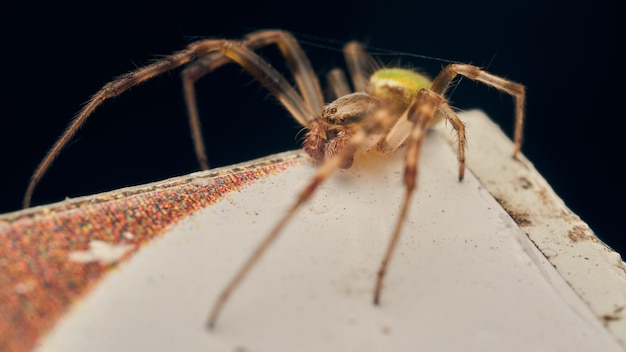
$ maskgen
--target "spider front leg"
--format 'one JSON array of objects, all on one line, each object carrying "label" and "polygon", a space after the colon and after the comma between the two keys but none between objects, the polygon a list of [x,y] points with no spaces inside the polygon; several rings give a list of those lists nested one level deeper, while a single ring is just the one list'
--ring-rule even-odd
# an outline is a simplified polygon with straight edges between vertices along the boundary
[{"label": "spider front leg", "polygon": [[225,305],[232,294],[270,246],[278,237],[285,226],[298,210],[312,195],[319,186],[339,168],[345,159],[351,157],[354,153],[358,144],[362,138],[362,132],[353,137],[353,140],[342,151],[333,158],[324,162],[308,185],[300,192],[296,200],[275,226],[257,246],[220,293],[217,298],[209,315],[207,326],[209,329],[213,329]]},{"label": "spider front leg", "polygon": [[516,113],[515,148],[514,157],[518,154],[521,147],[522,131],[524,116],[523,108],[525,99],[525,91],[524,86],[491,74],[471,65],[452,64],[445,67],[432,83],[430,89],[421,89],[407,110],[401,117],[396,124],[381,140],[377,145],[378,151],[389,152],[400,146],[408,139],[404,180],[406,187],[406,191],[400,214],[380,267],[377,278],[374,295],[374,304],[379,303],[384,278],[390,261],[394,253],[413,193],[416,187],[417,170],[420,152],[426,128],[443,118],[451,122],[458,134],[459,181],[464,177],[465,155],[465,127],[443,98],[445,91],[456,76],[461,75],[488,85],[512,95],[515,101]]},{"label": "spider front leg", "polygon": [[277,239],[285,226],[303,204],[308,201],[320,185],[336,171],[351,161],[356,151],[367,145],[370,135],[386,130],[395,119],[387,112],[378,106],[378,100],[363,93],[354,93],[330,104],[322,112],[321,121],[316,121],[315,128],[321,128],[336,117],[344,119],[344,122],[360,122],[356,125],[345,128],[350,130],[350,137],[343,144],[342,148],[331,157],[320,160],[321,164],[314,176],[304,189],[300,192],[294,203],[251,254],[218,296],[210,313],[207,325],[210,329],[214,328],[217,320],[221,312],[231,295],[273,242]]},{"label": "spider front leg", "polygon": [[[418,92],[416,97],[404,114],[408,117],[405,123],[410,123],[413,127],[407,139],[407,148],[405,158],[405,169],[403,178],[405,186],[405,193],[399,215],[379,269],[377,273],[377,278],[374,290],[373,304],[379,305],[384,280],[388,267],[397,246],[402,228],[407,215],[411,200],[416,188],[419,158],[425,134],[427,129],[435,118],[437,112],[444,113],[448,118],[450,114],[458,119],[443,97],[427,89],[423,89]],[[459,140],[461,140],[461,133],[459,133]],[[400,126],[406,126],[403,122]],[[381,138],[386,139],[388,135]],[[464,141],[464,133],[462,138]]]}]

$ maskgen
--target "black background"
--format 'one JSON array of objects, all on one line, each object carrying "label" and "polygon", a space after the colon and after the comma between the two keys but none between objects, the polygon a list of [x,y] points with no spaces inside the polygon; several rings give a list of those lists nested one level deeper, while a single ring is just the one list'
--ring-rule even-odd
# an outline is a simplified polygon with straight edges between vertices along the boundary
[{"label": "black background", "polygon": [[[326,1],[193,3],[180,2],[128,5],[100,2],[70,6],[57,4],[7,3],[0,5],[2,112],[0,130],[1,186],[0,213],[17,210],[32,171],[84,102],[110,79],[158,57],[183,48],[188,42],[207,37],[236,38],[249,31],[265,28],[282,28],[333,50],[303,44],[319,73],[342,63],[338,50],[343,42],[353,39],[363,40],[373,47],[476,64],[527,86],[527,122],[523,151],[574,212],[581,216],[602,239],[621,253],[626,253],[621,224],[624,190],[620,165],[624,162],[623,61],[618,51],[624,42],[618,28],[619,13],[615,2],[604,0],[572,3],[565,1],[532,0],[517,2],[493,1],[365,1],[355,2]],[[198,169],[191,143],[178,72],[174,70],[103,105],[67,147],[34,192],[36,205],[189,173]],[[234,66],[224,68],[198,84],[201,114],[211,165],[221,166],[299,147],[296,134],[300,128],[260,85]],[[513,115],[511,98],[464,79],[451,97],[452,103],[461,109],[482,108],[511,136]],[[434,76],[444,63],[440,61],[418,59],[408,55],[381,55],[383,61],[422,67]],[[272,50],[262,53],[272,59]],[[468,154],[471,158],[471,139]]]}]

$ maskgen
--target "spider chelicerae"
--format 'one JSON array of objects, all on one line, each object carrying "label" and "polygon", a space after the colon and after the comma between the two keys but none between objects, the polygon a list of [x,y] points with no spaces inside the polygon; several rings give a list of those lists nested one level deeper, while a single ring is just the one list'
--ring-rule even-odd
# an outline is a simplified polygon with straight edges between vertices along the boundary
[{"label": "spider chelicerae", "polygon": [[[445,92],[458,75],[486,84],[512,96],[515,104],[514,158],[520,152],[524,115],[525,87],[519,84],[487,72],[473,65],[452,63],[446,66],[433,80],[413,70],[402,68],[382,68],[359,42],[347,42],[343,50],[351,80],[350,85],[342,69],[332,69],[326,76],[328,87],[335,100],[325,105],[320,84],[306,55],[293,35],[281,30],[262,30],[246,35],[242,40],[212,39],[200,40],[171,55],[118,77],[99,90],[87,103],[37,167],[28,186],[24,199],[24,207],[29,207],[35,187],[57,156],[95,109],[106,100],[117,96],[130,88],[161,74],[186,65],[182,73],[183,87],[196,155],[203,170],[209,168],[200,126],[194,87],[197,80],[223,65],[234,61],[270,91],[306,130],[303,147],[307,154],[319,164],[317,172],[292,205],[252,253],[218,296],[209,317],[208,326],[213,328],[229,297],[300,207],[307,201],[323,181],[340,168],[350,168],[355,154],[358,150],[375,150],[386,155],[406,144],[404,180],[406,189],[400,212],[378,271],[374,291],[374,305],[379,303],[385,274],[397,244],[416,185],[420,150],[427,128],[442,119],[449,121],[457,133],[459,180],[463,180],[465,165],[465,126],[446,101]],[[294,78],[297,89],[254,51],[275,44],[284,57]]]}]

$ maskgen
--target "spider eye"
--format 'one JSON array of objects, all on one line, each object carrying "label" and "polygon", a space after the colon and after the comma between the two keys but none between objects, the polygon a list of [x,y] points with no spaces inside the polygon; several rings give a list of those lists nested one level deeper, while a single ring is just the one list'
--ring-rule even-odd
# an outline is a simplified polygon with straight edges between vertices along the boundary
[{"label": "spider eye", "polygon": [[334,107],[330,109],[330,114],[335,114],[337,112],[337,108],[334,108]]}]

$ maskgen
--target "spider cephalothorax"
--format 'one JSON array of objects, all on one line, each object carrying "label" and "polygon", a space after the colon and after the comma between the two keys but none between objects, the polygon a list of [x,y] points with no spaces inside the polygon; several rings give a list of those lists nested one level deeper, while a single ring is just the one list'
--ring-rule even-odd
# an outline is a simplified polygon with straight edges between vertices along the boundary
[{"label": "spider cephalothorax", "polygon": [[[194,83],[200,78],[225,64],[234,62],[252,75],[279,100],[297,122],[308,130],[302,147],[319,165],[316,174],[298,196],[295,202],[258,246],[220,294],[210,314],[208,325],[213,327],[228,298],[299,208],[310,198],[320,184],[338,169],[351,167],[356,151],[374,149],[386,155],[406,144],[404,181],[406,188],[400,212],[378,272],[374,294],[374,304],[379,302],[384,277],[398,240],[416,184],[419,156],[426,129],[438,120],[447,119],[458,134],[459,179],[463,178],[465,163],[465,126],[450,107],[444,97],[446,90],[456,76],[460,75],[495,88],[514,97],[516,118],[514,156],[518,153],[521,147],[525,90],[522,85],[491,74],[475,66],[463,64],[449,64],[432,80],[412,70],[397,68],[380,68],[359,42],[350,42],[344,46],[344,53],[351,79],[350,85],[340,69],[331,70],[327,76],[329,90],[333,93],[333,101],[325,105],[319,81],[301,47],[290,33],[278,30],[265,30],[250,33],[241,40],[207,39],[192,43],[186,48],[167,57],[123,75],[107,84],[91,98],[38,166],[26,191],[24,206],[29,206],[34,188],[60,152],[95,109],[105,101],[140,83],[181,66],[186,66],[183,72],[183,86],[196,153],[201,167],[206,170],[208,166],[195,99]],[[297,89],[254,51],[269,45],[276,45],[284,56],[296,82]]]},{"label": "spider cephalothorax", "polygon": [[[404,112],[420,90],[430,87],[431,82],[428,78],[412,70],[397,68],[383,68],[375,71],[370,77],[365,92],[355,92],[341,96],[321,109],[320,116],[310,123],[303,144],[303,149],[317,162],[332,158],[344,147],[364,119],[375,115],[375,112],[384,110],[386,115],[398,118]],[[342,164],[341,168],[349,168],[353,161],[353,156],[349,156]],[[363,145],[360,149],[368,149],[372,146]],[[379,131],[381,135],[385,131]]]},{"label": "spider cephalothorax", "polygon": [[[320,117],[311,122],[308,127],[309,132],[306,135],[303,144],[303,148],[316,162],[321,162],[326,159],[330,159],[343,149],[350,139],[364,118],[371,116],[373,112],[379,108],[381,104],[380,100],[365,93],[356,92],[348,94],[340,97],[323,108],[320,113]],[[353,156],[348,156],[344,161],[340,167],[345,168],[349,168],[352,164],[353,160]]]}]

